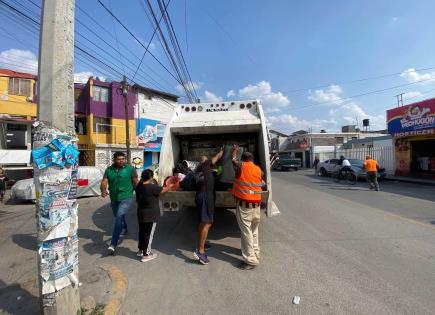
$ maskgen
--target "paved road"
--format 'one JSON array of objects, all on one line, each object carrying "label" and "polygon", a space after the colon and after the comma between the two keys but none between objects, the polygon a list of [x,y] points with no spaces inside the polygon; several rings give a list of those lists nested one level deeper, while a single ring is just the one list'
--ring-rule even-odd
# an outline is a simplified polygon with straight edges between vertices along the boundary
[{"label": "paved road", "polygon": [[[155,237],[154,247],[159,256],[157,260],[144,264],[136,260],[136,231],[134,210],[129,214],[130,234],[124,238],[115,257],[105,257],[106,241],[110,238],[111,220],[107,201],[100,198],[80,199],[80,259],[83,272],[91,265],[114,264],[121,268],[129,279],[129,291],[122,312],[132,314],[228,314],[434,314],[435,307],[435,187],[391,182],[382,182],[380,192],[369,191],[364,182],[352,187],[334,183],[329,179],[311,176],[311,172],[273,172],[274,199],[281,210],[281,215],[271,218],[263,217],[260,230],[262,253],[262,265],[254,271],[240,271],[234,267],[240,258],[239,234],[233,211],[217,212],[216,223],[210,236],[213,247],[210,252],[211,263],[207,266],[199,265],[190,257],[195,245],[195,232],[196,216],[194,212],[166,214],[159,223]],[[0,309],[13,313],[13,309],[8,302],[15,296],[6,293],[11,288],[27,290],[22,299],[34,304],[36,300],[28,284],[35,273],[33,206],[6,206],[0,210]],[[296,306],[291,302],[294,295],[301,296],[301,304]]]}]

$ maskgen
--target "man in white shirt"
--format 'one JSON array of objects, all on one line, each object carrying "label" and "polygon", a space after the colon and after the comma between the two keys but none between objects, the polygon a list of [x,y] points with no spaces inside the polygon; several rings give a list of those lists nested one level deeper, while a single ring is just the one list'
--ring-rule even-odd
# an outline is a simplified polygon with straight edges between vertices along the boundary
[{"label": "man in white shirt", "polygon": [[344,173],[351,170],[351,165],[348,159],[347,159],[343,156],[341,156],[339,161],[340,169],[339,173],[339,177],[342,177]]}]

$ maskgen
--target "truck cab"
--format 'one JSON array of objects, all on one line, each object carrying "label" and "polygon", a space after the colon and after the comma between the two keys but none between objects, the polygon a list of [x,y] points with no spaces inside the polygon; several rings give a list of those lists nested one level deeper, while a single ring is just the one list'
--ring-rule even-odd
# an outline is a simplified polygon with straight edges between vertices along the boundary
[{"label": "truck cab", "polygon": [[[254,154],[254,162],[263,169],[266,189],[262,193],[262,203],[268,216],[276,215],[280,212],[272,200],[272,192],[270,168],[268,135],[265,118],[260,101],[256,100],[187,104],[180,104],[176,110],[166,130],[162,145],[159,169],[159,180],[161,185],[167,177],[173,175],[174,166],[183,161],[189,165],[196,165],[202,155],[210,158],[219,152],[220,148],[224,147],[226,152],[222,161],[224,170],[232,160],[225,157],[233,144],[238,144],[242,151],[248,151]],[[195,191],[172,191],[162,196],[160,203],[163,211],[179,210],[185,207],[195,207]],[[227,184],[226,189],[217,184],[216,199],[216,207],[229,208],[234,208],[235,202]]]}]

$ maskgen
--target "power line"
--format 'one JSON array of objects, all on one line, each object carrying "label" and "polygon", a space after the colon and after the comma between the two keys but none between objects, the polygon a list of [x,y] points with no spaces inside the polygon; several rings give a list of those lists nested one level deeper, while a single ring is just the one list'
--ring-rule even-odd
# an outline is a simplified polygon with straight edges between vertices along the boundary
[{"label": "power line", "polygon": [[[122,64],[123,64],[124,68],[126,67],[123,63],[122,58],[118,58],[109,53],[108,51],[104,50],[98,45],[87,37],[82,35],[81,33],[76,30],[76,34],[77,36],[82,38],[99,49],[105,54],[109,56],[113,59],[116,60]],[[90,28],[79,20],[77,18],[76,20],[79,25],[80,25],[84,27],[93,34],[105,44],[110,48],[117,52],[120,50],[115,48],[103,38],[96,33]],[[150,82],[149,80],[145,78],[141,75],[140,77],[146,82],[147,82],[152,85],[154,85],[159,89],[165,90],[164,89],[164,88],[160,86],[160,84],[150,76],[148,74],[147,76],[151,80],[155,82],[155,83]],[[89,51],[91,49],[83,44],[79,42],[81,41],[76,40],[81,46],[85,46]],[[34,23],[37,24],[37,21],[27,16],[25,17],[28,18]],[[134,63],[130,61],[127,57],[126,60],[130,63],[134,65]],[[38,7],[38,5],[32,2],[30,2],[34,5]],[[132,70],[132,68],[128,69]],[[36,30],[38,29],[37,27]]]},{"label": "power line", "polygon": [[[140,68],[144,59],[145,56],[148,51],[154,37],[157,31],[157,27],[158,28],[163,17],[163,15],[159,18],[158,24],[154,29],[150,39],[143,54],[141,59],[133,76],[133,80],[135,77],[137,72]],[[168,6],[171,0],[169,0],[167,4],[167,6]]]},{"label": "power line", "polygon": [[157,0],[159,5],[160,9],[165,17],[165,21],[168,26],[168,34],[169,32],[171,38],[173,37],[175,40],[175,51],[179,50],[178,51],[179,56],[181,56],[182,67],[180,68],[184,69],[185,73],[186,74],[187,74],[188,81],[186,82],[190,83],[191,87],[192,90],[197,100],[198,97],[193,83],[183,54],[175,31],[168,11],[166,7],[165,8],[162,4],[163,0]]},{"label": "power line", "polygon": [[[142,47],[146,49],[146,47],[120,20],[116,15],[101,2],[101,0],[97,0],[100,5],[112,16],[113,16],[118,23],[138,42]],[[157,59],[157,57],[149,51],[149,54],[166,70],[177,82],[181,83],[169,70],[166,66]]]},{"label": "power line", "polygon": [[[151,4],[149,0],[146,0],[146,2],[148,9],[149,10],[155,25],[159,31],[160,41],[165,52],[173,68],[180,80],[180,83],[186,94],[186,95],[190,101],[191,102],[193,102],[194,96],[189,88],[185,85],[186,80],[182,73],[181,73],[178,65],[170,49],[167,41],[161,28],[157,21],[157,19]],[[162,16],[164,16],[164,12],[162,12]]]},{"label": "power line", "polygon": [[431,79],[426,79],[413,82],[405,84],[398,85],[386,88],[375,90],[354,95],[344,98],[337,98],[336,100],[332,101],[309,104],[308,104],[304,106],[293,108],[293,110],[298,110],[309,107],[320,105],[331,104],[335,104],[338,102],[348,101],[353,99],[356,98],[368,95],[375,94],[398,88],[399,88],[412,85],[419,83],[435,80],[435,78],[429,78]]}]

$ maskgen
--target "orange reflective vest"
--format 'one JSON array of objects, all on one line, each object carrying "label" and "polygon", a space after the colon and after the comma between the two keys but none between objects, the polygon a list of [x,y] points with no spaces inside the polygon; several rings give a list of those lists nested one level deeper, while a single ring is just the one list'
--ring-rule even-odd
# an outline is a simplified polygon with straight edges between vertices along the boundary
[{"label": "orange reflective vest", "polygon": [[364,169],[365,167],[366,172],[377,172],[377,165],[378,165],[376,161],[372,159],[368,159],[370,160],[365,160],[364,165]]},{"label": "orange reflective vest", "polygon": [[233,187],[232,193],[237,199],[242,200],[248,202],[257,203],[261,202],[262,184],[262,172],[260,168],[252,162],[242,162],[240,169],[240,175],[236,177]]}]

